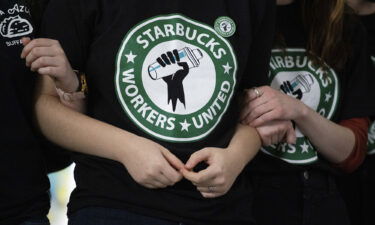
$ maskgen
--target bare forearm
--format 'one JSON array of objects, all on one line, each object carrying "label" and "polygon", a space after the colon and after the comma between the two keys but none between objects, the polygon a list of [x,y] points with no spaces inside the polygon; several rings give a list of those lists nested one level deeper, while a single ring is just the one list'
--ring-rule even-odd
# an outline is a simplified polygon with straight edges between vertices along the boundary
[{"label": "bare forearm", "polygon": [[[105,123],[96,120],[73,110],[63,105],[60,101],[58,96],[52,79],[47,76],[40,75],[38,81],[36,93],[35,112],[36,122],[42,132],[48,139],[57,144],[71,150],[119,161],[120,157],[124,157],[130,149],[131,145],[137,142],[140,138],[135,135]],[[126,144],[129,148],[123,148]]]},{"label": "bare forearm", "polygon": [[345,127],[339,125],[333,122],[328,120],[309,108],[307,106],[302,116],[295,120],[296,124],[303,134],[307,136],[320,153],[333,163],[339,163],[345,160],[351,153],[354,147],[355,143],[355,137],[353,132],[349,129]]},{"label": "bare forearm", "polygon": [[256,130],[251,127],[246,125],[238,124],[234,135],[228,147],[231,157],[234,157],[234,161],[239,162],[235,164],[243,167],[256,155],[259,150],[261,146],[261,141],[259,136]]},{"label": "bare forearm", "polygon": [[130,140],[135,137],[120,129],[96,120],[74,111],[62,105],[57,97],[46,95],[42,95],[38,97],[35,108],[37,124],[44,135],[53,142],[66,148],[83,153],[94,155],[114,160],[118,160],[118,151],[123,148],[120,143],[124,143],[124,139]]}]

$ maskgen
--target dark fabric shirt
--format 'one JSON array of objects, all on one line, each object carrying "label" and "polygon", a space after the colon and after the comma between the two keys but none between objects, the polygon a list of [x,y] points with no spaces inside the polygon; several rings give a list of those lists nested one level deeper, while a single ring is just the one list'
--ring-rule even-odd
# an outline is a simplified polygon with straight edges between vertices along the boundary
[{"label": "dark fabric shirt", "polygon": [[[89,116],[160,143],[185,162],[193,152],[208,146],[225,148],[228,144],[236,126],[239,110],[235,99],[242,88],[249,88],[262,82],[267,76],[270,50],[273,38],[274,1],[241,0],[237,1],[221,0],[191,1],[169,0],[124,1],[120,0],[109,1],[103,0],[62,0],[52,1],[47,10],[43,31],[46,36],[60,40],[63,47],[74,67],[86,73],[89,88],[88,105]],[[230,191],[225,196],[214,199],[204,199],[192,184],[184,180],[172,187],[156,190],[147,189],[137,184],[119,163],[85,155],[77,155],[75,159],[76,165],[75,175],[77,186],[72,195],[69,210],[69,214],[87,206],[97,206],[127,209],[138,213],[191,224],[249,224],[252,220],[250,209],[251,196],[249,180],[240,175]]]},{"label": "dark fabric shirt", "polygon": [[5,0],[0,2],[0,82],[1,86],[0,90],[0,94],[3,98],[0,115],[0,225],[9,225],[18,224],[28,218],[42,217],[47,215],[49,207],[49,196],[48,194],[49,184],[45,168],[45,163],[39,143],[31,126],[32,102],[33,90],[36,77],[25,66],[24,61],[20,59],[20,54],[23,47],[19,39],[24,36],[34,37],[34,28],[30,18],[29,9],[19,1],[13,0]]},{"label": "dark fabric shirt", "polygon": [[[371,56],[372,65],[373,65],[371,74],[372,74],[373,79],[375,79],[375,14],[369,14],[371,15],[366,15],[360,16],[360,18],[367,31],[369,47],[368,49],[369,49]],[[371,159],[374,160],[373,154],[374,156],[375,152],[375,122],[373,122],[370,126],[368,137],[368,154],[371,155]],[[373,121],[375,118],[372,118]]]}]

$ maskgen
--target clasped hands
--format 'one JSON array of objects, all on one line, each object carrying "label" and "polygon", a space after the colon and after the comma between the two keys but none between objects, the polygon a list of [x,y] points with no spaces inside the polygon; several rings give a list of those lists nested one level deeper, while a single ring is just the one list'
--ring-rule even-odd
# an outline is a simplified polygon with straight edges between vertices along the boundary
[{"label": "clasped hands", "polygon": [[[151,189],[164,188],[168,186],[172,186],[176,183],[185,178],[194,184],[203,197],[208,198],[213,198],[221,196],[228,192],[242,168],[237,165],[233,165],[233,161],[229,153],[228,149],[214,148],[205,148],[193,153],[185,164],[168,150],[162,146],[145,138],[139,137],[132,143],[139,148],[129,152],[132,157],[123,156],[121,160],[134,180],[141,185]],[[208,166],[207,168],[198,172],[193,171],[194,167],[201,162],[205,162]],[[142,145],[142,150],[138,147]]]}]

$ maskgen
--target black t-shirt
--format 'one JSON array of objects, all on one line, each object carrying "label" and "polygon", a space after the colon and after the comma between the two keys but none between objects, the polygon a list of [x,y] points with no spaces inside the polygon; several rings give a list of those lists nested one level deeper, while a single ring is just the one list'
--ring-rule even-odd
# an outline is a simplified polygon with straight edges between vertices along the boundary
[{"label": "black t-shirt", "polygon": [[[234,133],[239,111],[235,99],[241,88],[249,88],[259,83],[267,77],[270,50],[273,38],[274,1],[250,1],[208,0],[204,1],[156,0],[139,1],[67,0],[65,1],[52,1],[47,10],[46,19],[43,28],[45,36],[59,39],[74,68],[86,72],[89,90],[88,103],[89,116],[160,143],[185,162],[193,152],[208,146],[219,147],[226,147]],[[114,208],[121,208],[148,215],[191,224],[249,224],[252,219],[250,208],[251,196],[248,180],[241,175],[226,196],[214,199],[204,199],[191,183],[184,180],[172,187],[156,190],[143,188],[132,179],[121,164],[112,161],[78,154],[75,158],[76,166],[75,175],[77,186],[72,195],[68,210],[71,213],[88,206],[100,206]]]},{"label": "black t-shirt", "polygon": [[[371,15],[366,15],[360,16],[360,18],[365,27],[367,31],[368,37],[369,49],[373,66],[372,75],[375,80],[375,14],[369,14]],[[375,122],[373,122],[370,127],[368,137],[369,137],[368,142],[368,154],[372,156],[371,158],[375,158],[373,156],[375,154]]]},{"label": "black t-shirt", "polygon": [[18,224],[27,218],[42,217],[47,215],[49,208],[49,183],[46,175],[45,164],[43,157],[42,152],[31,125],[32,105],[33,90],[35,75],[29,72],[29,69],[25,67],[24,61],[20,59],[20,54],[23,47],[19,39],[24,36],[33,37],[33,33],[34,29],[30,18],[29,9],[19,1],[11,0],[5,0],[0,2],[0,84],[1,82],[0,94],[3,98],[0,114],[0,151],[1,155],[0,160],[0,223],[5,225]]},{"label": "black t-shirt", "polygon": [[[277,7],[277,24],[276,29],[284,43],[285,47],[273,49],[270,62],[269,84],[274,88],[279,90],[302,101],[308,106],[326,118],[336,122],[347,119],[359,117],[367,117],[375,114],[375,105],[373,88],[374,83],[369,73],[369,61],[365,30],[359,23],[352,22],[346,27],[345,35],[350,43],[352,51],[350,57],[343,70],[330,67],[326,69],[316,65],[308,57],[306,51],[307,34],[302,23],[300,6],[298,1],[291,4]],[[297,125],[296,130],[297,141],[295,145],[291,145],[283,143],[274,146],[262,148],[256,159],[252,162],[253,170],[260,172],[274,173],[295,172],[309,168],[327,171],[336,172],[316,149],[309,139],[300,132]]]},{"label": "black t-shirt", "polygon": [[361,21],[365,27],[367,32],[368,38],[368,43],[370,54],[373,56],[375,56],[375,14],[372,14],[368,15],[361,15],[360,17]]}]

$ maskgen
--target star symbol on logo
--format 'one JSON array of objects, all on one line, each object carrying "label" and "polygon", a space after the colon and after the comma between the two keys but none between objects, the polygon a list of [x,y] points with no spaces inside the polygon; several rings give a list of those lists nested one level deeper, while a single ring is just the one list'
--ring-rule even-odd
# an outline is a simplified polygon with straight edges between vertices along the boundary
[{"label": "star symbol on logo", "polygon": [[191,124],[186,121],[186,120],[185,118],[184,122],[180,122],[181,127],[181,131],[185,131],[184,130],[188,132],[189,130],[188,131],[190,125],[191,127]]},{"label": "star symbol on logo", "polygon": [[329,102],[332,97],[332,95],[330,91],[329,93],[325,94],[325,102]]},{"label": "star symbol on logo", "polygon": [[127,59],[127,63],[131,62],[134,63],[134,59],[138,56],[136,54],[135,56],[132,52],[131,50],[129,54],[125,54],[125,56]]},{"label": "star symbol on logo", "polygon": [[224,74],[229,74],[231,69],[234,68],[230,66],[228,61],[226,65],[222,65],[224,69]]},{"label": "star symbol on logo", "polygon": [[305,144],[307,143],[305,141],[302,146],[301,144],[300,146],[302,149],[302,153],[308,153],[309,152],[308,147],[309,149],[309,145]]}]

